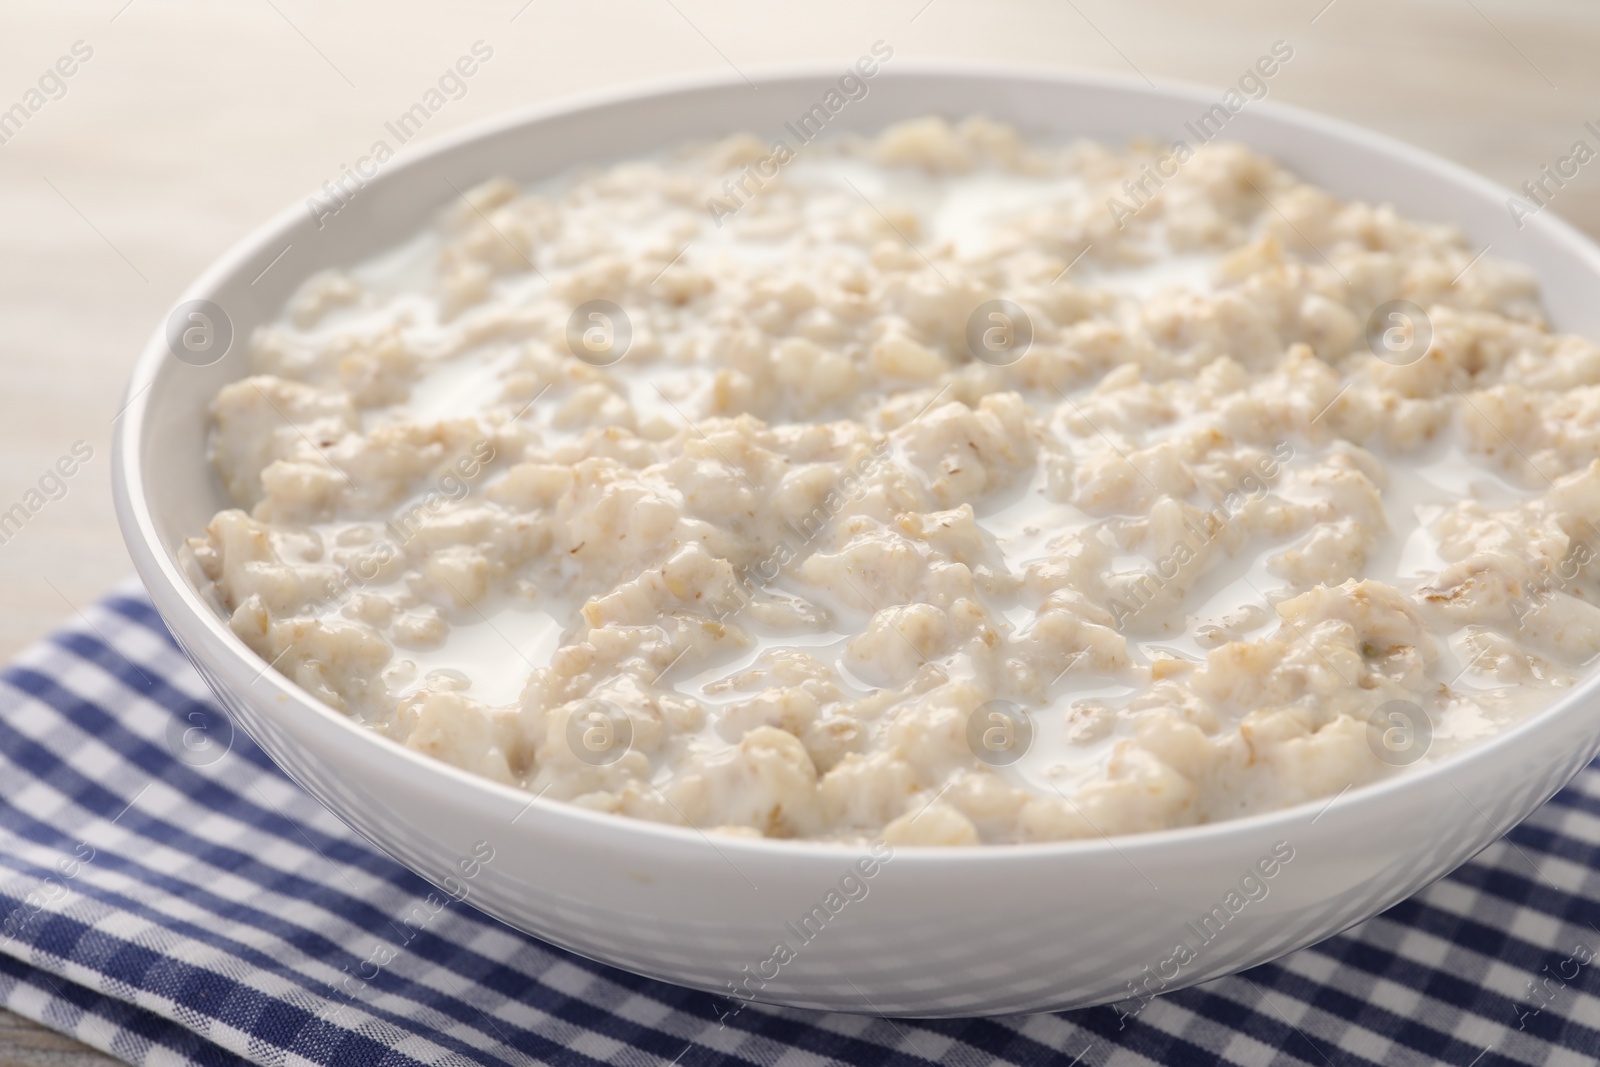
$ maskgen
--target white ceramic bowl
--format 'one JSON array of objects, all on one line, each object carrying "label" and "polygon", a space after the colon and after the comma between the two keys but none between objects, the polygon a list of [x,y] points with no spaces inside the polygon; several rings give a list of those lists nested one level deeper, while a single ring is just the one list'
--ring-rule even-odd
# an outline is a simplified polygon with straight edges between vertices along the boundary
[{"label": "white ceramic bowl", "polygon": [[[174,551],[227,502],[206,460],[207,404],[221,385],[246,371],[242,340],[217,364],[196,368],[169,355],[163,327],[139,358],[115,440],[115,507],[136,566],[167,624],[231,714],[292,777],[355,828],[422,875],[440,884],[485,840],[497,854],[470,884],[476,906],[548,942],[635,972],[726,995],[732,982],[759,1000],[809,1008],[923,1017],[1027,1012],[1087,1006],[1126,998],[1131,981],[1170,991],[1268,961],[1371,917],[1453,869],[1535,809],[1591,759],[1600,743],[1594,677],[1530,720],[1459,756],[1320,803],[1204,827],[1062,844],[944,849],[900,848],[842,908],[828,898],[861,854],[850,847],[719,838],[546,802],[431,760],[363,729],[264,667],[181,574]],[[184,298],[212,300],[228,313],[238,339],[277,315],[292,289],[315,269],[354,264],[415,232],[460,190],[499,173],[527,182],[578,163],[629,157],[681,141],[750,129],[766,137],[819,100],[844,64],[765,73],[756,92],[737,77],[682,80],[528,111],[445,139],[387,168],[320,229],[304,205],[294,206],[243,241],[197,281]],[[1516,229],[1505,207],[1508,191],[1431,155],[1329,120],[1264,102],[1248,104],[1225,131],[1341,196],[1391,202],[1407,216],[1458,223],[1475,243],[1536,270],[1552,320],[1562,329],[1600,337],[1600,250],[1547,212]],[[1221,94],[1099,77],[892,60],[832,125],[866,132],[913,115],[986,113],[1040,135],[1174,138]],[[1185,964],[1172,956],[1254,865],[1283,842],[1294,857]],[[826,921],[808,942],[797,935],[800,919],[822,904]]]}]

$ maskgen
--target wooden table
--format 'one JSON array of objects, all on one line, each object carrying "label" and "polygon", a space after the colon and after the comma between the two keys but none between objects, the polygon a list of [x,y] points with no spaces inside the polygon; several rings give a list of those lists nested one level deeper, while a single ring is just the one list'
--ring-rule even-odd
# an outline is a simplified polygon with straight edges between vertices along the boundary
[{"label": "wooden table", "polygon": [[[741,69],[801,58],[854,57],[881,37],[903,57],[953,56],[1036,65],[1082,66],[1218,85],[1230,84],[1278,38],[1291,42],[1296,57],[1271,84],[1271,96],[1389,132],[1517,187],[1564,153],[1600,113],[1600,7],[1586,0],[1213,0],[1203,6],[1174,0],[907,0],[861,5],[845,0],[810,0],[783,8],[724,0],[631,0],[578,6],[546,0],[477,0],[449,5],[349,0],[337,7],[296,0],[203,5],[175,0],[65,0],[8,7],[0,40],[0,107],[7,107],[79,40],[92,54],[0,152],[0,323],[0,512],[17,501],[79,439],[95,450],[62,499],[50,502],[0,548],[0,656],[7,656],[95,598],[130,569],[115,526],[108,491],[109,436],[131,360],[188,281],[249,228],[337,174],[476,40],[490,44],[494,57],[425,130],[429,137],[514,106],[591,88],[694,70]],[[83,1047],[0,1012],[0,1066],[111,1062]],[[1586,170],[1560,194],[1553,209],[1600,236],[1600,176]]]}]

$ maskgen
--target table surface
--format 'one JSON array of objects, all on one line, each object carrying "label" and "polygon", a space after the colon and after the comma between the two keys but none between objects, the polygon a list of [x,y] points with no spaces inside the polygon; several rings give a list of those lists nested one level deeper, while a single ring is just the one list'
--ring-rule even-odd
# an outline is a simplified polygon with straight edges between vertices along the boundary
[{"label": "table surface", "polygon": [[[93,55],[0,151],[0,212],[6,239],[0,259],[0,512],[19,502],[49,466],[82,440],[94,453],[66,490],[0,547],[0,657],[8,657],[131,571],[108,499],[109,439],[132,359],[189,280],[257,223],[335,175],[476,40],[490,44],[495,56],[427,129],[431,137],[509,108],[584,90],[681,73],[817,58],[850,59],[881,38],[903,57],[954,57],[1099,70],[1228,86],[1278,38],[1292,43],[1296,57],[1271,84],[1272,98],[1328,113],[1410,141],[1516,187],[1566,152],[1600,114],[1600,6],[1586,0],[1218,0],[1199,6],[1175,0],[892,0],[864,6],[843,0],[745,6],[732,0],[604,0],[581,7],[544,0],[477,0],[449,5],[351,0],[336,6],[297,0],[220,5],[170,0],[63,0],[49,5],[9,5],[0,41],[0,106],[7,106],[73,45]],[[103,1055],[0,1011],[0,1066],[110,1064]],[[1600,179],[1585,170],[1551,206],[1592,235],[1600,235]]]}]

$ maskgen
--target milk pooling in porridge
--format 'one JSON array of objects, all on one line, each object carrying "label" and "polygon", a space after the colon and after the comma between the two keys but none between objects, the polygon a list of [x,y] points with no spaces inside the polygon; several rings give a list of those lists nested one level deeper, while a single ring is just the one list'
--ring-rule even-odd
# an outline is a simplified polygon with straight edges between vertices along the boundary
[{"label": "milk pooling in porridge", "polygon": [[940,845],[1058,840],[1199,824],[1329,796],[1488,737],[1558,696],[1600,650],[1590,517],[1600,514],[1600,346],[1549,330],[1529,271],[1476,251],[1456,230],[1335,198],[1239,145],[1208,144],[1131,217],[1105,206],[1159,148],[1035,142],[986,119],[926,119],[812,145],[730,215],[705,210],[727,179],[768,149],[747,135],[520,186],[498,179],[473,188],[420,234],[369,264],[308,279],[278,321],[250,338],[250,374],[217,394],[212,456],[233,505],[188,543],[195,574],[248,645],[309,692],[395,741],[494,780],[591,809],[736,835]]}]

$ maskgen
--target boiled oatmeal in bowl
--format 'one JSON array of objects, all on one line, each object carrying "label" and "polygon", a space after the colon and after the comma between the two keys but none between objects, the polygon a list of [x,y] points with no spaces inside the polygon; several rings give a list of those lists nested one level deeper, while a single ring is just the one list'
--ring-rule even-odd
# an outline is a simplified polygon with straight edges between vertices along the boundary
[{"label": "boiled oatmeal in bowl", "polygon": [[1532,272],[1476,249],[1453,227],[1404,219],[1387,206],[1341,201],[1241,145],[1046,143],[981,118],[925,119],[789,148],[737,136],[519,187],[499,179],[469,189],[419,235],[371,262],[308,279],[277,321],[249,338],[250,375],[223,388],[213,403],[212,462],[233,503],[186,545],[192,572],[252,650],[314,696],[397,742],[485,777],[588,808],[726,834],[944,845],[1065,840],[1208,823],[1312,800],[1438,759],[1527,717],[1575,681],[1600,648],[1591,516],[1600,515],[1600,345],[1548,329]]}]

